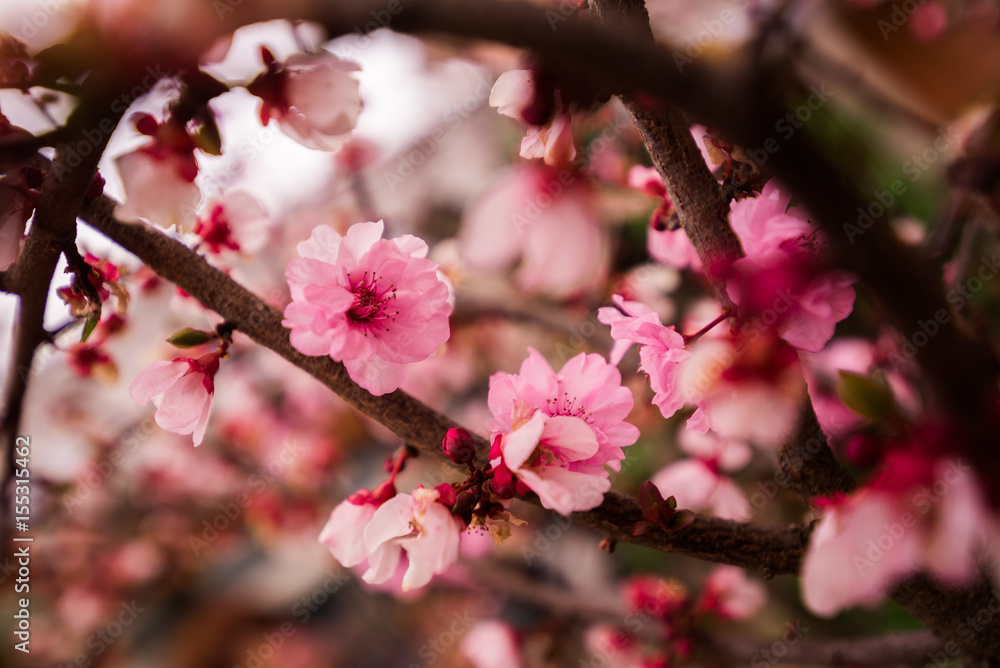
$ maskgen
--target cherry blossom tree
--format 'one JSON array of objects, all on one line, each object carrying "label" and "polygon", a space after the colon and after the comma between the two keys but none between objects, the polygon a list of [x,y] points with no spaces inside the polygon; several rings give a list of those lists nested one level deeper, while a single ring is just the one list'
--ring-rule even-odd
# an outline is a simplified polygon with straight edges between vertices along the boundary
[{"label": "cherry blossom tree", "polygon": [[14,612],[3,659],[29,665],[454,666],[895,665],[996,665],[1000,660],[1000,539],[997,233],[999,9],[991,2],[568,0],[355,0],[21,3],[5,9],[0,45],[0,281],[4,302],[2,598]]}]

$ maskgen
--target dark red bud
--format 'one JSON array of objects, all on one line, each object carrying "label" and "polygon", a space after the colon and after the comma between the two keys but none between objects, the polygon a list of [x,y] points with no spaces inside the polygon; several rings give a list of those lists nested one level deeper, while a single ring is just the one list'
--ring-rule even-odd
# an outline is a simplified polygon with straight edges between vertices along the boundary
[{"label": "dark red bud", "polygon": [[453,428],[448,430],[443,441],[443,449],[447,457],[452,461],[458,464],[467,464],[475,459],[476,451],[475,443],[470,433],[464,429],[460,428]]},{"label": "dark red bud", "polygon": [[435,488],[439,494],[439,502],[446,506],[451,507],[456,503],[457,497],[455,490],[449,483],[442,483]]}]

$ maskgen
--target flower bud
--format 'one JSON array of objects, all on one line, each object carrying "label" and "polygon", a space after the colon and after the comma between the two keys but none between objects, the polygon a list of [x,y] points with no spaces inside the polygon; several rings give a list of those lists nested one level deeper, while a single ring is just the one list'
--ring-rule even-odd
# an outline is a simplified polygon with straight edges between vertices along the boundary
[{"label": "flower bud", "polygon": [[476,447],[473,439],[469,432],[461,428],[453,428],[448,430],[447,434],[443,440],[443,449],[447,457],[452,461],[458,464],[466,464],[472,462],[476,454]]}]

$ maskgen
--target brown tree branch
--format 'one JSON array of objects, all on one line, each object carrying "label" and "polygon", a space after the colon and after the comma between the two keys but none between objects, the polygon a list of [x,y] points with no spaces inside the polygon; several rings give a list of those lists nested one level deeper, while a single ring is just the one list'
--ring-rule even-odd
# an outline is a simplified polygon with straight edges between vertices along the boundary
[{"label": "brown tree branch", "polygon": [[[76,215],[92,183],[109,135],[104,135],[83,157],[68,143],[59,145],[41,186],[40,195],[26,242],[16,263],[4,273],[5,284],[15,286],[20,298],[13,354],[4,395],[3,416],[0,429],[4,451],[4,472],[0,489],[6,509],[14,473],[15,445],[19,430],[24,401],[35,353],[39,345],[50,339],[42,323],[50,286],[62,248],[74,245],[76,233]],[[90,128],[98,110],[104,107],[102,96],[98,95],[73,113],[67,124],[79,128]]]},{"label": "brown tree branch", "polygon": [[[709,170],[690,132],[689,125],[679,110],[671,105],[656,102],[627,93],[621,94],[621,100],[633,119],[656,169],[664,180],[669,195],[676,209],[680,223],[696,250],[723,308],[736,312],[725,285],[725,271],[732,262],[744,255],[740,242],[728,222],[729,200],[719,183]],[[612,31],[650,46],[654,41],[645,6],[640,0],[591,0],[590,5],[600,23]]]},{"label": "brown tree branch", "polygon": [[719,655],[750,663],[751,666],[784,663],[800,663],[836,666],[883,666],[897,664],[920,664],[929,662],[929,657],[933,654],[942,652],[946,644],[929,631],[919,631],[872,637],[812,640],[802,637],[809,632],[808,623],[798,620],[788,623],[783,636],[770,643],[762,644],[758,642],[712,634],[699,637],[699,644]]},{"label": "brown tree branch", "polygon": [[[694,145],[683,118],[669,107],[651,108],[626,95],[623,100],[635,119],[647,148],[671,192],[690,192],[692,201],[674,200],[682,225],[705,263],[706,257],[727,264],[744,253],[739,247],[734,248],[728,238],[736,239],[728,223],[728,203]],[[820,427],[811,403],[807,400],[803,405],[794,433],[781,447],[778,458],[789,487],[805,499],[850,491],[855,483],[835,458]],[[984,580],[969,594],[942,590],[925,577],[915,576],[895,587],[890,595],[931,628],[955,642],[959,640],[950,617],[959,611],[970,612],[970,599],[981,600],[990,593]],[[629,35],[640,42],[653,43],[644,2],[640,0],[590,0],[598,19],[620,34]],[[841,183],[832,166],[802,140],[804,134],[799,132],[798,163],[789,160],[787,173],[796,175],[793,190],[800,194],[809,190],[838,189],[830,185]],[[896,261],[893,271],[916,270],[913,260],[906,264],[902,249],[889,234],[874,241]],[[995,626],[977,645],[962,651],[996,654],[999,627]],[[840,228],[830,229],[828,220],[827,232],[843,266],[849,253]],[[940,296],[937,302],[944,303],[940,283],[924,280],[921,295]],[[890,287],[895,275],[885,277],[868,271],[867,280],[885,288]],[[816,179],[815,174],[802,167],[818,163],[832,174],[826,179]],[[930,375],[942,382],[953,383],[939,367],[929,366]],[[951,399],[963,401],[986,398],[985,387],[977,397],[969,397],[967,391]],[[725,285],[714,285],[720,296],[726,295]],[[840,196],[849,196],[849,189],[842,186]],[[742,102],[752,101],[751,91],[744,91],[747,95]],[[922,304],[913,304],[915,309],[927,308]],[[753,127],[769,127],[756,123]]]},{"label": "brown tree branch", "polygon": [[[447,429],[460,426],[401,391],[375,397],[355,384],[342,365],[327,357],[312,357],[301,354],[290,343],[288,330],[281,326],[282,314],[180,243],[144,225],[118,222],[113,216],[114,200],[102,196],[82,208],[81,219],[134,254],[163,278],[176,284],[208,308],[216,312],[257,343],[272,350],[319,380],[360,411],[378,421],[421,452],[458,470],[464,470],[444,456],[441,443]],[[767,576],[797,572],[809,531],[806,526],[765,527],[708,517],[698,517],[692,526],[674,533],[655,531],[640,537],[631,536],[631,527],[643,517],[634,498],[611,493],[607,495],[603,504],[594,510],[573,513],[573,519],[600,531],[614,541],[633,543],[661,550],[761,571]],[[475,436],[481,465],[490,446],[483,437]]]}]

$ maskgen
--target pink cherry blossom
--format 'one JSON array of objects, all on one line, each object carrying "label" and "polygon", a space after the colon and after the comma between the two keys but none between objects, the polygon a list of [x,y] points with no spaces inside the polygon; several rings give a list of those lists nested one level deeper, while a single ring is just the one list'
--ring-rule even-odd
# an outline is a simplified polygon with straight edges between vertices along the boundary
[{"label": "pink cherry blossom", "polygon": [[203,439],[207,425],[214,388],[214,376],[219,366],[219,356],[215,353],[209,353],[197,359],[177,358],[170,361],[154,361],[137,374],[129,388],[130,397],[138,405],[146,404],[151,398],[156,408],[155,421],[163,429],[179,434],[193,434],[194,445],[199,445]]},{"label": "pink cherry blossom", "polygon": [[680,228],[672,230],[666,229],[657,229],[654,225],[650,225],[647,234],[647,250],[652,258],[658,262],[676,269],[682,269],[689,268],[694,271],[701,272],[703,267],[695,249],[685,231]]},{"label": "pink cherry blossom", "polygon": [[640,369],[648,374],[651,386],[655,394],[653,402],[668,419],[685,404],[679,385],[680,363],[690,357],[691,353],[685,349],[684,339],[672,326],[668,327],[662,325],[657,314],[640,302],[626,301],[618,294],[611,298],[616,307],[603,307],[598,310],[598,321],[611,326],[611,334],[615,342],[610,357],[612,363],[619,363],[630,346],[637,343],[640,347]]},{"label": "pink cherry blossom", "polygon": [[701,260],[683,229],[667,229],[665,224],[674,209],[661,176],[655,168],[636,165],[631,167],[628,173],[628,186],[660,200],[660,205],[651,213],[647,235],[647,249],[651,257],[658,262],[677,269],[690,268],[695,271],[702,271]]},{"label": "pink cherry blossom", "polygon": [[750,505],[745,495],[732,479],[719,473],[718,468],[710,463],[699,459],[689,459],[672,463],[660,471],[651,479],[664,497],[675,496],[678,507],[727,519],[742,521],[748,520],[751,514]]},{"label": "pink cherry blossom", "polygon": [[520,668],[523,664],[515,633],[509,625],[499,620],[485,620],[476,623],[467,633],[460,644],[461,653],[472,663],[475,668]]},{"label": "pink cherry blossom", "polygon": [[408,567],[402,581],[402,591],[420,588],[427,584],[435,574],[443,573],[457,560],[462,524],[447,507],[438,502],[439,490],[419,487],[411,494],[400,494],[387,501],[376,510],[363,533],[364,550],[368,553],[369,568],[362,578],[372,584],[382,583],[394,575],[404,550],[408,558]]},{"label": "pink cherry blossom", "polygon": [[711,429],[723,437],[749,441],[764,447],[775,447],[781,443],[795,423],[806,390],[796,352],[780,340],[736,334],[722,338],[701,338],[691,346],[691,356],[682,366],[678,383],[685,402],[699,407],[686,424],[689,429],[704,432]]},{"label": "pink cherry blossom", "polygon": [[333,556],[342,566],[350,568],[358,565],[368,557],[363,540],[364,531],[375,513],[377,506],[371,499],[355,495],[343,501],[335,507],[319,536],[319,542],[327,546]]},{"label": "pink cherry blossom", "polygon": [[918,570],[924,570],[951,586],[966,585],[976,576],[978,551],[990,541],[996,522],[987,508],[980,485],[970,470],[958,459],[920,460],[920,455],[898,454],[889,458],[884,474],[871,485],[849,496],[843,496],[827,501],[823,517],[815,527],[802,566],[802,590],[804,603],[817,615],[829,617],[846,608],[857,605],[872,605],[881,601],[893,583]]},{"label": "pink cherry blossom", "polygon": [[251,253],[262,250],[266,241],[268,219],[266,211],[257,199],[245,191],[233,189],[217,200],[209,203],[206,214],[198,218],[194,233],[201,237],[203,243],[211,253],[219,254],[223,249]]},{"label": "pink cherry blossom", "polygon": [[461,256],[471,269],[495,273],[505,271],[517,264],[513,279],[521,290],[550,295],[557,298],[568,298],[598,286],[606,276],[610,262],[610,249],[606,230],[596,214],[596,193],[580,174],[567,183],[560,182],[560,172],[540,165],[520,165],[508,171],[466,208],[459,236]]},{"label": "pink cherry blossom", "polygon": [[726,618],[741,620],[750,619],[763,607],[767,600],[767,591],[759,581],[748,578],[744,569],[726,565],[715,568],[705,582],[701,607],[713,611]]},{"label": "pink cherry blossom", "polygon": [[558,113],[546,126],[538,127],[530,127],[520,146],[520,156],[526,159],[541,158],[547,165],[558,166],[566,165],[576,158],[576,149],[571,128],[570,117],[569,113]]},{"label": "pink cherry blossom", "polygon": [[576,156],[576,149],[572,134],[570,122],[570,114],[564,110],[558,111],[542,125],[531,122],[527,117],[531,115],[529,111],[536,103],[537,92],[534,75],[531,70],[513,70],[503,73],[495,82],[489,98],[489,106],[496,107],[501,114],[529,124],[529,129],[520,146],[520,156],[526,159],[541,158],[547,165],[562,166],[571,162]]},{"label": "pink cherry blossom", "polygon": [[247,86],[248,90],[262,99],[261,121],[265,126],[273,117],[288,136],[307,147],[317,149],[334,150],[340,147],[344,136],[354,128],[361,110],[358,81],[349,74],[358,70],[358,66],[326,52],[318,55],[294,55],[281,65],[277,63],[270,51],[263,47],[261,54],[267,70]]},{"label": "pink cherry blossom", "polygon": [[327,355],[344,364],[353,380],[373,394],[380,395],[396,390],[404,379],[404,365],[426,359],[448,340],[450,307],[448,285],[438,277],[436,264],[426,258],[428,246],[417,237],[408,234],[392,240],[382,239],[383,222],[353,224],[344,237],[326,225],[316,226],[308,240],[298,244],[300,258],[289,263],[286,274],[293,301],[285,308],[283,325],[291,329],[291,345],[306,355]]},{"label": "pink cherry blossom", "polygon": [[195,211],[202,197],[195,180],[199,169],[194,155],[195,145],[184,127],[171,119],[159,124],[149,114],[138,114],[133,120],[140,133],[151,137],[152,141],[133,151],[120,156],[116,160],[126,197],[125,202],[116,208],[114,216],[124,221],[136,221],[142,219],[161,227],[176,225],[180,232],[190,231],[196,222]]},{"label": "pink cherry blossom", "polygon": [[633,406],[631,391],[621,385],[621,374],[600,355],[582,353],[569,360],[558,375],[536,349],[529,349],[529,356],[522,364],[519,374],[497,373],[491,377],[488,402],[495,419],[490,423],[494,438],[501,437],[490,458],[494,468],[507,468],[518,481],[539,495],[543,506],[567,515],[576,510],[587,510],[599,505],[611,484],[605,466],[619,471],[624,454],[621,448],[636,442],[639,430],[624,420]]},{"label": "pink cherry blossom", "polygon": [[836,323],[848,316],[853,309],[855,294],[852,285],[856,279],[842,272],[818,272],[813,267],[815,258],[821,253],[824,242],[819,232],[808,223],[803,212],[796,208],[789,208],[790,196],[782,193],[772,180],[767,184],[759,197],[740,200],[732,205],[730,221],[747,255],[732,264],[733,275],[727,284],[729,296],[742,308],[744,320],[770,322],[780,336],[794,346],[809,351],[819,351],[832,337]]}]

